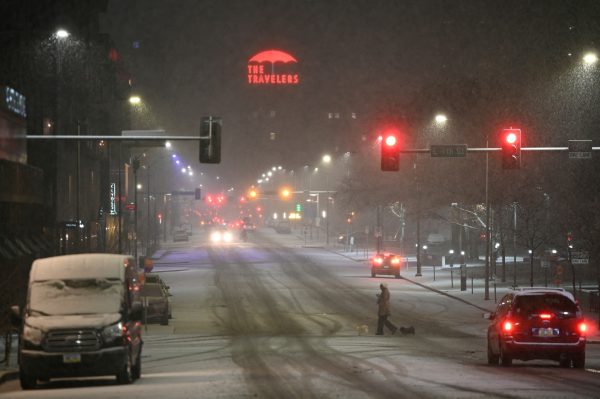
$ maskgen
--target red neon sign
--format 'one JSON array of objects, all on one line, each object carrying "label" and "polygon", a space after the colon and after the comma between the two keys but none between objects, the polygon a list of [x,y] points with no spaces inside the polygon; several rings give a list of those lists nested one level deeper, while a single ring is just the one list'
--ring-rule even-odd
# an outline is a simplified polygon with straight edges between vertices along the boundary
[{"label": "red neon sign", "polygon": [[[249,59],[247,67],[247,78],[249,84],[258,85],[294,85],[299,83],[299,77],[297,73],[275,73],[275,64],[280,63],[286,64],[291,63],[297,63],[297,61],[291,54],[278,50],[267,50],[256,54]],[[271,64],[271,71],[265,70],[265,64]]]}]

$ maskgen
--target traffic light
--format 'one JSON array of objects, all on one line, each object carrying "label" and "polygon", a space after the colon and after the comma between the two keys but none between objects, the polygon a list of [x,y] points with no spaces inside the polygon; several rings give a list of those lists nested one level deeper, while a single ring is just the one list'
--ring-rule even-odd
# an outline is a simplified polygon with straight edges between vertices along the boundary
[{"label": "traffic light", "polygon": [[392,132],[388,132],[382,136],[381,145],[381,171],[399,171],[399,158],[400,152],[399,139],[398,134]]},{"label": "traffic light", "polygon": [[203,117],[201,121],[200,131],[199,160],[202,163],[220,163],[221,159],[221,136],[222,122],[221,118],[215,117]]},{"label": "traffic light", "polygon": [[503,129],[501,138],[502,154],[502,165],[503,169],[520,169],[521,165],[521,129]]}]

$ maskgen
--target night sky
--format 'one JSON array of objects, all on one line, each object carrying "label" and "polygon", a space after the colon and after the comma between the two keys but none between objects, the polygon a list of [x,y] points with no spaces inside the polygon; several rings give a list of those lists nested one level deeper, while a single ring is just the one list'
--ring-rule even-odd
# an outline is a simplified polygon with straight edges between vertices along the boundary
[{"label": "night sky", "polygon": [[[451,86],[463,80],[492,83],[482,86],[493,92],[496,83],[509,89],[505,95],[526,92],[532,82],[560,73],[568,65],[570,52],[578,56],[597,39],[598,6],[588,1],[465,1],[253,0],[189,1],[142,0],[138,1],[111,1],[103,26],[117,44],[134,78],[134,90],[143,95],[160,126],[172,134],[197,134],[200,117],[207,115],[221,116],[224,121],[223,164],[200,169],[230,177],[233,184],[254,179],[257,173],[277,162],[291,168],[314,162],[324,151],[337,152],[353,151],[363,136],[371,137],[378,122],[402,114],[402,106],[427,88]],[[246,80],[246,69],[250,56],[267,49],[279,49],[291,53],[299,62],[292,67],[300,75],[298,86],[249,86]],[[441,97],[438,105],[434,94],[430,110],[447,107]],[[197,150],[185,151],[190,160],[197,160]],[[332,123],[328,113],[339,113],[341,119]],[[271,131],[276,133],[276,140],[269,140]]]}]

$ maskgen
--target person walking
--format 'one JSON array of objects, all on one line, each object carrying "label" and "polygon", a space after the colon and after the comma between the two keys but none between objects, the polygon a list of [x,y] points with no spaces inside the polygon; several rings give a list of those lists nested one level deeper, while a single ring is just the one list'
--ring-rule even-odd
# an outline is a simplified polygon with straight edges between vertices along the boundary
[{"label": "person walking", "polygon": [[376,335],[383,335],[383,330],[384,324],[392,333],[392,335],[395,334],[398,329],[395,325],[388,320],[388,318],[390,315],[390,304],[389,306],[390,294],[388,288],[387,283],[381,283],[380,285],[381,293],[377,294],[378,314],[378,323]]}]

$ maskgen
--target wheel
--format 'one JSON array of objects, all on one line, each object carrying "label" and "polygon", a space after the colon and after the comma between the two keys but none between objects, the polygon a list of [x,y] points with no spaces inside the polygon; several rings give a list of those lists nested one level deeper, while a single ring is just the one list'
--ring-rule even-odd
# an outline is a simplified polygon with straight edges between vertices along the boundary
[{"label": "wheel", "polygon": [[135,365],[133,365],[131,369],[132,371],[132,376],[133,380],[135,380],[141,378],[141,350],[140,353],[137,355]]},{"label": "wheel", "polygon": [[585,368],[585,359],[586,355],[584,350],[581,351],[581,352],[573,356],[572,360],[574,368],[581,369]]},{"label": "wheel", "polygon": [[508,367],[512,366],[512,357],[503,349],[501,345],[500,346],[500,360],[503,367]]},{"label": "wheel", "polygon": [[498,365],[499,361],[499,355],[493,354],[490,344],[488,340],[487,351],[487,358],[488,364],[493,365]]},{"label": "wheel", "polygon": [[116,378],[118,383],[121,384],[128,384],[132,383],[133,379],[132,372],[131,358],[131,354],[128,357],[127,363],[119,373],[117,373]]},{"label": "wheel", "polygon": [[19,376],[20,384],[22,389],[25,390],[35,389],[37,386],[37,377],[33,375],[31,375],[23,371],[20,371]]},{"label": "wheel", "polygon": [[168,312],[164,312],[166,313],[161,317],[160,324],[161,325],[168,325],[169,319],[169,317]]},{"label": "wheel", "polygon": [[562,358],[561,356],[561,360],[560,358],[559,363],[560,367],[565,368],[569,368],[571,365],[571,358],[567,357]]}]

